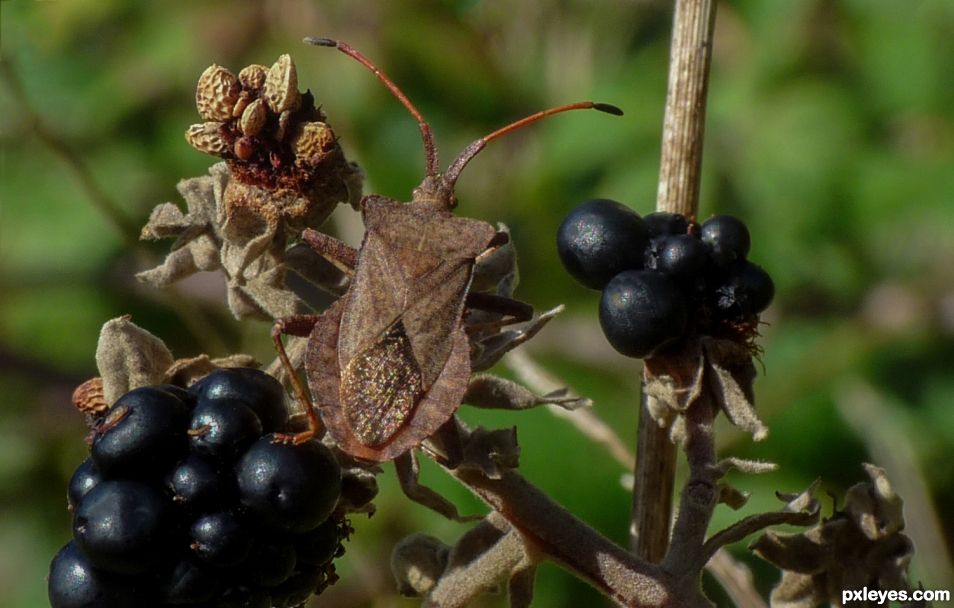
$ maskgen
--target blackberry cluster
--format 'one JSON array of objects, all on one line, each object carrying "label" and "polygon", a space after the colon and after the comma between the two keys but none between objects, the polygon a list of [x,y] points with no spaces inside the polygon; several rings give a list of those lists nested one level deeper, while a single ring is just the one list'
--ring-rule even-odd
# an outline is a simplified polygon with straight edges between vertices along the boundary
[{"label": "blackberry cluster", "polygon": [[341,491],[341,470],[332,452],[317,440],[294,446],[274,442],[272,433],[286,430],[287,418],[282,385],[259,369],[216,370],[187,390],[169,385],[138,388],[124,395],[94,424],[89,457],[76,470],[69,483],[68,503],[73,516],[73,538],[52,560],[48,590],[52,608],[107,608],[181,606],[265,608],[298,606],[336,580],[332,559],[344,553],[340,542],[349,532],[348,523],[334,510]]},{"label": "blackberry cluster", "polygon": [[584,286],[602,290],[599,312],[600,324],[610,344],[622,354],[632,357],[646,357],[682,337],[694,334],[705,334],[748,342],[755,333],[759,314],[770,304],[775,286],[766,271],[747,259],[750,246],[750,235],[743,221],[728,215],[713,216],[700,225],[680,215],[657,212],[642,217],[624,205],[608,199],[596,199],[585,202],[572,211],[560,225],[557,236],[558,253],[567,271]]}]

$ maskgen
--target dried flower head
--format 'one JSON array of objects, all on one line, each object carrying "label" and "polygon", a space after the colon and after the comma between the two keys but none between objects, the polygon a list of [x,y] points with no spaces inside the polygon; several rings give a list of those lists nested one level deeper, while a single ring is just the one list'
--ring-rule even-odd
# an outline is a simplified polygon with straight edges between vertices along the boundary
[{"label": "dried flower head", "polygon": [[[261,213],[260,221],[272,226],[280,215],[289,221],[289,228],[294,231],[317,226],[313,221],[324,218],[337,203],[345,201],[356,207],[360,198],[360,171],[345,158],[333,130],[315,104],[311,92],[303,94],[298,90],[297,70],[291,57],[285,53],[269,68],[255,64],[242,69],[237,77],[221,66],[211,65],[200,78],[196,94],[198,111],[207,122],[190,126],[185,135],[187,142],[199,151],[221,157],[227,161],[235,185],[230,188],[224,207],[226,216],[258,209]],[[248,192],[236,187],[239,183],[248,186]]]},{"label": "dried flower head", "polygon": [[894,492],[883,469],[869,464],[864,464],[870,481],[857,484],[847,491],[844,510],[835,510],[832,516],[802,534],[763,533],[750,547],[754,552],[783,571],[782,579],[772,592],[771,601],[773,605],[809,608],[828,602],[840,605],[842,591],[847,589],[912,590],[907,570],[914,551],[912,541],[900,531],[904,528],[901,498]]}]

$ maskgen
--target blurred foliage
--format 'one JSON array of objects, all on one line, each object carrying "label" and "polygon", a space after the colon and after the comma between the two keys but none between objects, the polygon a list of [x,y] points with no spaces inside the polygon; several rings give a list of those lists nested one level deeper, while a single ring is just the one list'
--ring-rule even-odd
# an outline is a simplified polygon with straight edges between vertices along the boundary
[{"label": "blurred foliage", "polygon": [[[622,120],[591,112],[555,118],[494,143],[467,169],[459,185],[460,213],[509,224],[521,254],[522,298],[542,308],[565,302],[569,311],[542,334],[531,349],[553,372],[596,401],[596,411],[633,441],[639,364],[614,355],[602,341],[595,317],[597,294],[578,287],[560,270],[552,240],[562,216],[587,197],[616,197],[644,214],[654,207],[671,8],[670,2],[557,0],[498,2],[472,0],[161,2],[8,0],[0,2],[3,63],[21,81],[27,106],[20,104],[8,78],[0,89],[0,396],[0,606],[44,606],[47,562],[69,535],[65,482],[84,452],[84,423],[68,404],[71,389],[95,372],[93,353],[100,324],[124,313],[166,340],[179,356],[240,351],[271,359],[267,325],[232,321],[221,304],[222,281],[205,276],[167,294],[138,287],[131,274],[155,263],[164,245],[128,245],[131,235],[101,213],[75,169],[82,167],[131,226],[140,226],[155,203],[177,201],[176,180],[203,173],[212,160],[186,146],[181,133],[197,118],[192,101],[195,79],[212,62],[236,68],[293,53],[302,85],[313,90],[350,153],[368,171],[368,190],[404,200],[423,174],[417,126],[371,75],[342,55],[300,44],[305,34],[343,38],[379,63],[430,119],[446,162],[468,142],[517,117],[548,106],[589,98],[615,103],[628,112]],[[719,5],[708,118],[701,217],[722,211],[742,216],[754,232],[752,257],[771,271],[779,288],[761,337],[765,375],[758,382],[759,407],[773,434],[758,446],[726,427],[721,435],[723,453],[779,461],[779,473],[735,481],[754,494],[744,513],[775,507],[773,490],[798,491],[819,475],[836,495],[863,477],[861,460],[883,464],[908,502],[909,530],[943,540],[916,558],[913,575],[928,588],[954,584],[945,550],[954,546],[954,525],[929,518],[954,511],[954,373],[954,76],[954,5],[948,0],[731,0]],[[566,424],[542,411],[517,415],[466,411],[463,418],[487,425],[519,425],[524,474],[605,534],[625,543],[630,498],[618,482],[623,468]],[[403,535],[423,529],[451,541],[462,529],[404,501],[389,469],[375,518],[358,521],[339,584],[320,606],[412,606],[416,602],[394,598],[386,566],[390,546]],[[556,567],[542,569],[535,606],[598,605],[597,593]],[[874,390],[889,413],[861,431],[840,414],[845,387],[859,382]],[[425,466],[425,479],[472,512],[481,505],[432,466]],[[341,208],[329,228],[353,240],[361,237],[353,212]],[[739,549],[766,593],[778,576]],[[875,460],[901,446],[914,457],[899,464]],[[907,480],[924,478],[926,493],[906,496]],[[45,129],[70,152],[64,157],[39,136]],[[722,526],[739,515],[720,508],[714,525]]]}]

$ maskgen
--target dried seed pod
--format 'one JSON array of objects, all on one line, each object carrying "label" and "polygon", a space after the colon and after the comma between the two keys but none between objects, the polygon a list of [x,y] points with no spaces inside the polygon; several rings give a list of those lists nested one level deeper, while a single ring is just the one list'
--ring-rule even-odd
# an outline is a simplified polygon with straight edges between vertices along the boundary
[{"label": "dried seed pod", "polygon": [[196,104],[198,112],[203,119],[211,121],[223,121],[231,118],[233,109],[238,99],[240,88],[236,76],[226,68],[213,64],[206,69],[199,78],[196,90]]},{"label": "dried seed pod", "polygon": [[226,140],[222,136],[220,132],[221,128],[221,123],[215,122],[206,122],[204,123],[191,125],[185,133],[185,138],[188,143],[199,151],[209,154],[220,156],[224,156],[229,153],[230,148]]},{"label": "dried seed pod", "polygon": [[109,408],[104,396],[103,387],[103,379],[100,377],[94,377],[80,384],[74,391],[72,395],[72,404],[81,412],[94,416],[102,416]]},{"label": "dried seed pod", "polygon": [[267,118],[267,113],[265,105],[261,99],[257,99],[246,107],[241,116],[240,123],[240,127],[244,135],[251,137],[258,135],[266,124]]},{"label": "dried seed pod", "polygon": [[252,64],[244,68],[239,72],[238,79],[242,86],[247,89],[258,90],[264,86],[269,67],[258,64]]},{"label": "dried seed pod", "polygon": [[305,162],[316,164],[325,158],[334,148],[336,144],[336,138],[334,132],[325,122],[309,122],[303,124],[292,142],[295,155],[300,162]]},{"label": "dried seed pod", "polygon": [[297,73],[294,63],[289,54],[282,54],[268,71],[264,87],[264,96],[270,110],[277,114],[297,109],[301,100],[301,96],[298,90]]}]

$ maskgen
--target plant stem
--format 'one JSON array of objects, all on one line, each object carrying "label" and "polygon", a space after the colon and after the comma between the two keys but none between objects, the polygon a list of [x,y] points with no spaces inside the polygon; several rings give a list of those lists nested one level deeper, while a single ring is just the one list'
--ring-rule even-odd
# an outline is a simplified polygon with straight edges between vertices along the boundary
[{"label": "plant stem", "polygon": [[[705,112],[715,13],[715,0],[677,0],[675,4],[671,50],[669,79],[663,129],[660,175],[656,210],[696,217],[698,210]],[[667,551],[675,471],[676,448],[668,438],[668,429],[658,426],[650,414],[644,389],[640,407],[631,532],[631,542],[635,554],[653,562],[659,562]]]},{"label": "plant stem", "polygon": [[498,479],[492,479],[475,470],[462,468],[448,471],[510,523],[534,549],[566,567],[623,606],[677,606],[671,586],[666,584],[667,576],[660,568],[636,558],[575,517],[514,471],[507,471]]}]

